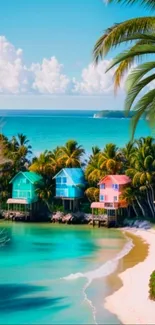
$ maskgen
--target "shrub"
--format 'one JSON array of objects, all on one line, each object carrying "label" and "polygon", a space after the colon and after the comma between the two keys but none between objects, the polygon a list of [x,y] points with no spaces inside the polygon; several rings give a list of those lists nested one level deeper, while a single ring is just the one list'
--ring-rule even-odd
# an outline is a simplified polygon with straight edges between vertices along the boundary
[{"label": "shrub", "polygon": [[150,277],[149,286],[149,297],[151,300],[155,300],[155,271],[153,271]]}]

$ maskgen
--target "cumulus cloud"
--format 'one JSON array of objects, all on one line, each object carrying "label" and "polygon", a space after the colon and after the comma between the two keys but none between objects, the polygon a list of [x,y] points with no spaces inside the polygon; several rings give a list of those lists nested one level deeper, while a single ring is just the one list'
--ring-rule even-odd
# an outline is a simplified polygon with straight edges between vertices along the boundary
[{"label": "cumulus cloud", "polygon": [[23,57],[23,53],[21,49],[16,49],[14,45],[7,41],[7,40],[4,36],[0,36],[0,93],[7,93],[16,94],[34,92],[34,91],[43,94],[58,94],[66,92],[70,81],[68,77],[62,73],[63,65],[59,63],[55,57],[51,57],[50,59],[43,59],[42,63],[33,63],[29,68],[24,64]]},{"label": "cumulus cloud", "polygon": [[22,60],[22,51],[23,50],[19,49],[16,50],[14,46],[10,43],[7,40],[4,36],[0,36],[0,92],[3,93],[9,93],[16,94],[26,92],[28,87],[28,71]]},{"label": "cumulus cloud", "polygon": [[99,95],[107,93],[113,91],[113,79],[114,69],[113,69],[106,73],[105,72],[110,63],[110,60],[103,60],[96,66],[93,64],[89,64],[89,66],[82,71],[82,76],[81,81],[78,81],[74,79],[73,78],[74,86],[73,92],[81,94],[90,95],[88,94],[95,95]]},{"label": "cumulus cloud", "polygon": [[51,59],[50,60],[44,59],[43,60],[42,64],[33,64],[31,68],[34,74],[34,81],[32,85],[32,88],[39,91],[40,93],[45,94],[63,94],[67,91],[70,81],[68,77],[66,75],[62,74],[63,65],[59,63],[55,57],[51,57]]},{"label": "cumulus cloud", "polygon": [[26,66],[23,59],[23,53],[21,49],[16,49],[14,45],[9,42],[4,36],[0,36],[0,93],[21,94],[25,93],[50,94],[66,94],[89,95],[103,95],[113,93],[113,80],[114,68],[107,73],[105,72],[111,60],[103,60],[96,66],[90,64],[81,72],[81,81],[74,78],[71,80],[68,76],[63,73],[63,65],[59,63],[56,57],[51,57],[50,59],[44,58],[41,63],[32,63],[30,67]]}]

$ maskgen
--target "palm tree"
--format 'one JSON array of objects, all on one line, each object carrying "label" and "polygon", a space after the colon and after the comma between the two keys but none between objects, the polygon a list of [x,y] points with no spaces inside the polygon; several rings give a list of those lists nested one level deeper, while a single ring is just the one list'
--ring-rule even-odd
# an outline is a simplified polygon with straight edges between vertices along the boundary
[{"label": "palm tree", "polygon": [[53,149],[55,150],[49,152],[49,162],[48,166],[51,171],[53,174],[54,175],[60,171],[64,166],[65,168],[65,164],[63,159],[62,158],[62,154],[61,149],[60,147],[56,147],[56,149]]},{"label": "palm tree", "polygon": [[100,154],[100,159],[99,161],[101,169],[102,169],[105,171],[106,175],[107,173],[114,174],[120,173],[123,165],[121,160],[121,156],[116,145],[112,143],[110,143],[106,145],[101,155]]},{"label": "palm tree", "polygon": [[70,140],[66,142],[65,146],[61,147],[59,152],[60,152],[61,159],[62,161],[65,165],[65,167],[80,167],[81,165],[81,159],[85,151],[82,147],[83,146],[78,145],[78,143],[74,140]]},{"label": "palm tree", "polygon": [[[94,57],[97,63],[100,58],[102,59],[111,49],[115,48],[123,43],[126,45],[134,42],[134,44],[127,50],[116,56],[112,61],[107,70],[108,71],[114,67],[118,66],[114,74],[114,81],[115,91],[119,87],[122,79],[126,73],[130,69],[134,62],[138,62],[142,58],[149,54],[155,54],[155,37],[154,33],[155,17],[150,16],[148,17],[142,17],[128,20],[124,22],[116,24],[106,30],[104,34],[97,42],[94,48]],[[146,119],[150,122],[151,126],[154,125],[155,120],[154,115],[155,89],[150,90],[133,106],[135,100],[141,91],[155,79],[155,74],[148,75],[155,67],[155,61],[153,61],[140,64],[140,65],[132,70],[126,81],[126,90],[127,94],[125,102],[125,109],[127,113],[132,109],[135,113],[132,119],[132,135],[133,137],[138,120],[144,115]],[[151,6],[153,8],[155,8],[154,1],[141,1],[141,2]],[[123,1],[119,0],[116,2],[135,3],[135,1],[131,0]],[[113,2],[111,0],[107,2]]]},{"label": "palm tree", "polygon": [[39,157],[34,158],[32,163],[30,167],[29,166],[29,170],[40,174],[44,176],[49,172],[50,156],[48,151],[47,150],[42,153],[41,153]]},{"label": "palm tree", "polygon": [[[143,145],[138,144],[139,146],[135,152],[134,158],[132,159],[132,163],[130,168],[126,171],[126,174],[132,179],[132,183],[134,187],[134,188],[138,188],[141,191],[145,191],[146,195],[147,204],[151,213],[153,218],[155,215],[154,198],[154,194],[155,172],[155,146],[153,143],[152,147],[142,144]],[[145,212],[142,204],[137,200],[137,202],[139,205],[141,209],[144,216],[145,216]]]},{"label": "palm tree", "polygon": [[155,9],[155,0],[106,0],[107,3],[111,3],[114,2],[124,4],[137,4],[138,2],[142,5],[147,6],[152,9]]},{"label": "palm tree", "polygon": [[12,160],[8,158],[9,147],[9,143],[7,137],[6,137],[2,135],[0,135],[0,164],[1,166],[5,164],[10,163],[8,164],[12,163]]},{"label": "palm tree", "polygon": [[9,144],[9,156],[14,162],[16,172],[24,168],[25,169],[26,169],[26,165],[29,164],[29,158],[32,153],[31,149],[32,149],[31,145],[29,145],[29,141],[26,136],[22,134],[18,134],[17,137],[13,136]]},{"label": "palm tree", "polygon": [[94,185],[96,186],[100,179],[105,175],[105,171],[101,168],[100,158],[100,154],[97,155],[90,159],[86,167],[85,172],[85,176],[89,184],[94,186]]},{"label": "palm tree", "polygon": [[36,192],[38,196],[42,201],[43,202],[45,203],[48,208],[48,209],[51,213],[53,209],[53,188],[52,184],[50,184],[47,180],[43,183],[41,183],[39,184],[37,190],[36,188]]},{"label": "palm tree", "polygon": [[90,202],[99,201],[99,189],[94,187],[89,187],[85,192],[85,193],[87,197]]},{"label": "palm tree", "polygon": [[123,162],[123,169],[125,173],[125,170],[129,168],[132,162],[132,160],[135,156],[136,146],[135,148],[135,143],[131,141],[127,143],[125,147],[121,149],[120,153],[122,162]]},{"label": "palm tree", "polygon": [[128,216],[130,213],[130,207],[132,206],[136,216],[138,217],[139,214],[137,208],[136,197],[136,193],[135,188],[130,186],[131,187],[126,187],[123,192],[121,196],[121,199],[124,200],[125,200],[125,201],[128,205],[129,209],[128,210]]}]

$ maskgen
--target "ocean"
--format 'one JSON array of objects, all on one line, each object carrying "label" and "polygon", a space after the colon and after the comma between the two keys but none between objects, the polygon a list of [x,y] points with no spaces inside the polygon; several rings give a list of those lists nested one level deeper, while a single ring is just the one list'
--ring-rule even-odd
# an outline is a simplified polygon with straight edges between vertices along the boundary
[{"label": "ocean", "polygon": [[[6,222],[0,221],[0,324],[16,325],[51,324],[121,324],[117,317],[108,312],[104,307],[105,298],[117,289],[117,281],[115,277],[109,280],[109,274],[114,274],[119,265],[119,271],[123,271],[123,264],[123,258],[132,249],[132,242],[126,239],[120,231],[115,229],[95,228],[87,226],[72,226],[68,225],[62,226],[50,224],[35,224]],[[91,147],[96,145],[102,148],[108,143],[112,142],[121,147],[130,140],[130,119],[124,118],[93,118],[95,111],[82,111],[10,110],[0,110],[0,131],[9,138],[20,133],[25,134],[30,141],[35,156],[47,149],[51,150],[58,146],[63,145],[68,139],[74,139],[85,148],[87,153],[91,152]],[[136,137],[152,135],[145,121],[141,120],[136,131]],[[136,253],[136,257],[140,255]],[[135,257],[131,259],[135,261]]]},{"label": "ocean", "polygon": [[121,258],[131,250],[132,246],[132,242],[126,239],[120,231],[114,229],[98,228],[93,228],[89,226],[76,226],[44,224],[15,223],[0,221],[0,324],[18,325],[35,324],[41,325],[46,324],[121,324],[115,315],[110,314],[104,307],[104,298],[116,289],[115,281],[111,283],[108,279],[108,275],[115,271]]},{"label": "ocean", "polygon": [[[102,148],[108,143],[112,142],[121,147],[127,143],[130,139],[131,134],[130,131],[130,118],[93,118],[93,116],[96,111],[78,111],[48,110],[0,110],[0,132],[10,138],[14,135],[21,133],[25,134],[31,143],[34,155],[38,155],[46,149],[51,150],[58,146],[64,145],[65,142],[70,139],[75,139],[78,143],[84,147],[87,153],[90,153],[92,146],[97,145]],[[140,120],[136,132],[135,137],[138,138],[142,136],[147,136],[152,134],[148,126],[144,120]]]}]

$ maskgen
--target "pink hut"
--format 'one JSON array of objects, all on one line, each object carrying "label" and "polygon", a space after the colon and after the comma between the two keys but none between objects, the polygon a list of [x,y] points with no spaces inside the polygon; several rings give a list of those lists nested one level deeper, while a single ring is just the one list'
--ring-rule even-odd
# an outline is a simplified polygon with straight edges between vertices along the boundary
[{"label": "pink hut", "polygon": [[121,199],[122,194],[125,187],[131,182],[130,178],[125,175],[108,175],[104,177],[103,177],[99,183],[100,189],[100,191],[99,202],[93,202],[91,205],[92,211],[92,215],[93,213],[94,208],[101,209],[105,209],[107,212],[107,216],[115,217],[115,222],[116,220],[117,214],[117,210],[121,208],[125,208],[127,207],[127,203],[126,201]]}]

